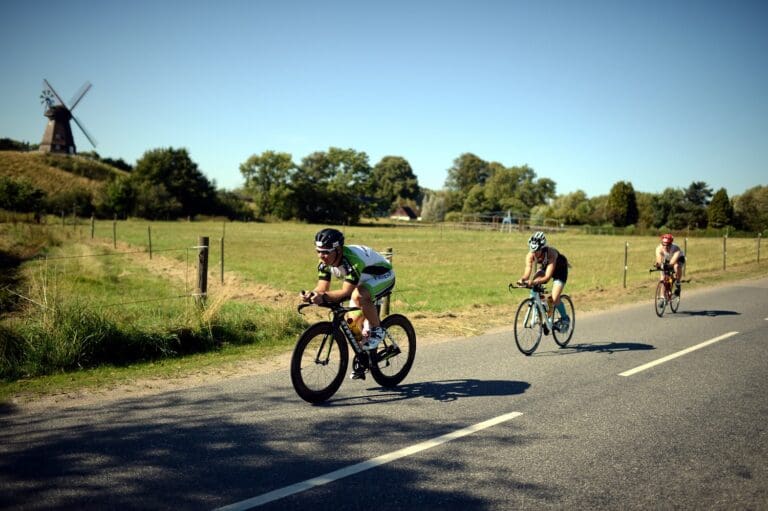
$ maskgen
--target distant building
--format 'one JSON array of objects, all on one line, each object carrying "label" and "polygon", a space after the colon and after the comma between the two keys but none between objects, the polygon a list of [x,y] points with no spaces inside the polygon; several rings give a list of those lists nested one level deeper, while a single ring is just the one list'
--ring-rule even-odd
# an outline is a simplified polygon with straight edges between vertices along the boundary
[{"label": "distant building", "polygon": [[395,211],[390,214],[390,219],[394,220],[405,221],[414,221],[419,219],[418,215],[414,212],[412,208],[408,206],[398,206]]}]

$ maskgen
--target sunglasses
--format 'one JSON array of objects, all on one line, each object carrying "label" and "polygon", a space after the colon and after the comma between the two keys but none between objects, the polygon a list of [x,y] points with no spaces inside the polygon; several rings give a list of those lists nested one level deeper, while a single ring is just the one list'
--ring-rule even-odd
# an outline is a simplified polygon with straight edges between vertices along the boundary
[{"label": "sunglasses", "polygon": [[319,255],[325,254],[329,254],[334,252],[336,250],[334,249],[316,249],[317,254],[321,254]]}]

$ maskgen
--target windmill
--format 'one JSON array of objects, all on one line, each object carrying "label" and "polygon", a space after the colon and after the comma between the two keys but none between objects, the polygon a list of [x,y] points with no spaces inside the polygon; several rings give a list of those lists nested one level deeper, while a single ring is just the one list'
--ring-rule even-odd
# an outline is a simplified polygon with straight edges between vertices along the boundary
[{"label": "windmill", "polygon": [[45,115],[49,120],[47,124],[39,150],[45,152],[75,154],[76,148],[70,124],[70,120],[74,121],[91,144],[95,148],[96,142],[72,113],[73,110],[92,86],[89,82],[85,83],[73,97],[68,107],[46,79],[40,96],[41,102],[46,108]]}]

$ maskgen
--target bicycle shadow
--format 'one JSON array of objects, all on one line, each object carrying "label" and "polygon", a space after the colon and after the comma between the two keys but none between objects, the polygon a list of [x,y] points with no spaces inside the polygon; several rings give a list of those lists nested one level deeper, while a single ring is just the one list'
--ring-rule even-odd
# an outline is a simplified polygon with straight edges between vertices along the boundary
[{"label": "bicycle shadow", "polygon": [[442,402],[451,402],[462,398],[496,396],[509,396],[523,393],[531,386],[528,382],[504,380],[489,380],[464,379],[460,380],[447,380],[406,384],[391,388],[375,387],[367,390],[377,392],[376,394],[346,398],[332,399],[318,406],[354,406],[374,402],[378,403],[420,398],[424,398]]},{"label": "bicycle shadow", "polygon": [[679,316],[683,315],[688,316],[694,316],[699,317],[703,316],[708,317],[729,316],[736,315],[741,315],[741,313],[736,311],[724,310],[702,310],[698,311],[684,310],[680,310],[676,313],[673,313]]},{"label": "bicycle shadow", "polygon": [[605,342],[600,342],[573,344],[550,351],[544,352],[539,352],[533,355],[548,356],[571,355],[581,353],[606,353],[610,354],[619,352],[649,350],[653,350],[657,348],[653,345],[636,342],[615,342],[607,341]]}]

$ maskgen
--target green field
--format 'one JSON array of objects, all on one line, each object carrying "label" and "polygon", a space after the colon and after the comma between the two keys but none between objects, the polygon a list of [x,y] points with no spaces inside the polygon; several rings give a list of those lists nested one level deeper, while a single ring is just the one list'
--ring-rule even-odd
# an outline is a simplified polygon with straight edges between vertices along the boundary
[{"label": "green field", "polygon": [[[25,262],[11,291],[22,298],[23,308],[0,322],[0,328],[11,326],[25,330],[57,332],[58,338],[38,346],[41,359],[36,371],[51,377],[7,380],[0,396],[37,388],[44,389],[64,385],[55,364],[66,366],[65,373],[81,382],[127,375],[176,373],[287,350],[307,320],[295,313],[297,291],[314,286],[317,262],[312,241],[320,226],[291,223],[262,223],[95,221],[91,238],[91,224],[64,225],[53,219],[35,235],[51,244],[46,257]],[[476,231],[444,226],[372,225],[343,228],[349,244],[365,244],[383,252],[391,247],[398,281],[391,305],[392,310],[410,316],[421,339],[445,336],[474,335],[506,324],[525,291],[508,292],[507,284],[521,275],[529,232]],[[572,265],[566,290],[573,297],[578,314],[619,304],[647,300],[652,315],[651,298],[657,276],[648,272],[658,238],[587,235],[576,232],[549,232],[549,243],[566,255]],[[686,288],[693,289],[768,273],[768,263],[757,263],[758,239],[678,237],[676,241],[687,248]],[[89,368],[87,359],[72,362],[70,340],[94,323],[108,349],[124,349],[126,344],[152,345],[151,362],[112,368]],[[197,283],[198,238],[210,239],[207,308],[201,312],[190,297]],[[183,354],[183,332],[196,332],[196,343],[212,338],[211,346],[197,346],[189,352],[209,351],[207,354],[172,358],[172,364],[157,358],[156,351]],[[32,235],[29,227],[0,223],[0,248],[10,249]],[[49,360],[51,351],[67,358],[67,364]],[[77,350],[87,346],[87,339],[78,339]],[[170,328],[176,337],[168,341]],[[6,345],[2,356],[9,357]]]},{"label": "green field", "polygon": [[[521,275],[529,232],[508,233],[464,230],[446,227],[397,227],[376,225],[344,228],[348,244],[367,244],[381,252],[391,248],[398,278],[394,301],[402,313],[422,312],[439,313],[482,306],[501,306],[510,302],[507,284]],[[212,223],[169,222],[151,224],[152,252],[163,251],[186,266],[188,259],[196,265],[196,252],[182,249],[197,245],[199,237],[208,236],[210,241],[211,294],[220,289],[221,239],[224,238],[224,271],[236,273],[248,282],[264,284],[287,293],[295,293],[314,284],[316,260],[311,242],[318,226],[300,224]],[[649,289],[655,278],[647,272],[653,260],[657,237],[635,237],[599,236],[565,232],[548,234],[549,243],[567,256],[572,267],[567,288],[570,294],[580,299],[579,308],[585,311],[601,307],[600,293],[622,296],[638,288]],[[694,287],[762,270],[757,267],[757,238],[729,238],[726,242],[726,257],[724,262],[722,238],[677,238],[676,242],[687,249],[688,261],[686,273]],[[134,249],[149,250],[148,222],[119,222],[116,229],[118,242],[126,242]],[[94,235],[110,243],[113,235],[113,222],[96,222]],[[90,236],[89,226],[84,226],[83,238]],[[625,274],[625,249],[627,257]]]}]

